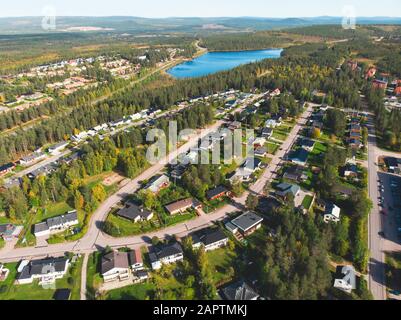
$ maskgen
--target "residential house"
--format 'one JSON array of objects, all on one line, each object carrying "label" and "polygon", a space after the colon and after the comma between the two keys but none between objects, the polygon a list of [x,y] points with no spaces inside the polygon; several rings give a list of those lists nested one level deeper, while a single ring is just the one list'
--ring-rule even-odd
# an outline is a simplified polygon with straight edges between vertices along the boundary
[{"label": "residential house", "polygon": [[354,267],[352,266],[343,266],[337,268],[337,274],[336,278],[334,282],[334,288],[336,288],[350,294],[352,293],[352,291],[356,289],[356,272]]},{"label": "residential house", "polygon": [[229,222],[225,225],[228,230],[232,233],[238,237],[245,237],[250,235],[262,227],[262,223],[264,219],[253,212],[250,211],[243,214]]},{"label": "residential house", "polygon": [[39,279],[39,285],[47,285],[54,284],[57,279],[63,278],[66,274],[68,270],[69,266],[69,259],[65,257],[60,258],[49,258],[42,260],[22,261],[20,266],[18,269],[18,274],[16,280],[16,284],[31,284],[34,280]]},{"label": "residential house", "polygon": [[2,238],[6,241],[10,241],[18,237],[19,234],[21,230],[21,227],[18,227],[12,224],[1,224],[0,227],[0,237]]},{"label": "residential house", "polygon": [[249,144],[254,146],[255,147],[263,147],[266,143],[267,142],[266,138],[262,137],[257,137],[259,138],[251,139],[250,138]]},{"label": "residential house", "polygon": [[10,173],[15,167],[15,164],[13,163],[10,163],[0,166],[0,176]]},{"label": "residential house", "polygon": [[36,237],[48,236],[52,234],[59,233],[64,231],[71,227],[79,224],[77,213],[78,212],[74,210],[67,213],[67,214],[50,218],[45,221],[34,225],[34,232],[33,232]]},{"label": "residential house", "polygon": [[191,236],[193,243],[193,248],[198,249],[204,247],[206,252],[215,250],[226,246],[229,240],[229,238],[225,235],[223,231],[219,229],[206,229],[194,233]]},{"label": "residential house", "polygon": [[265,127],[268,128],[273,128],[271,129],[278,127],[279,125],[277,121],[273,119],[270,119],[265,122]]},{"label": "residential house", "polygon": [[186,171],[187,171],[188,167],[185,165],[184,165],[181,164],[174,167],[173,167],[170,173],[171,178],[174,179],[181,180]]},{"label": "residential house", "polygon": [[254,173],[259,170],[261,169],[262,165],[263,164],[261,160],[257,158],[247,158],[244,162],[241,167],[236,170],[233,174],[228,177],[228,180],[232,183],[249,181]]},{"label": "residential house", "polygon": [[297,165],[287,168],[283,176],[284,179],[291,180],[300,183],[306,181],[308,178],[309,177],[305,174],[304,169],[303,167]]},{"label": "residential house", "polygon": [[384,90],[387,89],[388,83],[388,81],[384,80],[375,79],[372,83],[373,88],[378,89]]},{"label": "residential house", "polygon": [[223,186],[219,186],[206,192],[206,196],[209,201],[211,201],[219,199],[228,195],[228,190]]},{"label": "residential house", "polygon": [[289,160],[293,163],[304,167],[306,166],[309,155],[309,152],[306,150],[302,148],[299,148],[298,150],[294,152],[290,155]]},{"label": "residential house", "polygon": [[285,199],[287,199],[288,195],[292,195],[295,198],[300,193],[301,189],[298,185],[295,185],[286,183],[282,183],[276,186],[276,192],[275,192],[278,197]]},{"label": "residential house", "polygon": [[305,139],[305,138],[300,140],[299,145],[300,146],[304,149],[309,152],[312,152],[316,143],[315,141],[310,139]]},{"label": "residential house", "polygon": [[263,128],[261,133],[262,137],[267,138],[265,139],[270,139],[272,137],[273,133],[274,132],[272,128]]},{"label": "residential house", "polygon": [[24,157],[21,159],[19,161],[22,166],[29,166],[33,164],[46,158],[46,154],[42,152],[35,152],[30,155],[25,157]]},{"label": "residential house", "polygon": [[333,222],[338,223],[336,222],[340,222],[340,216],[341,210],[339,207],[332,203],[326,203],[325,207],[324,218],[325,223]]},{"label": "residential house", "polygon": [[389,172],[392,173],[397,173],[397,174],[401,173],[401,159],[399,159],[392,157],[386,157],[385,160],[384,160]]},{"label": "residential house", "polygon": [[368,80],[366,79],[370,79],[372,78],[376,75],[377,69],[373,67],[370,67],[366,73],[365,79]]},{"label": "residential house", "polygon": [[69,144],[69,142],[63,141],[49,148],[48,150],[52,155],[57,154],[66,148]]},{"label": "residential house", "polygon": [[161,269],[164,264],[170,264],[175,263],[184,259],[183,252],[181,245],[177,241],[176,243],[167,245],[153,247],[151,253],[150,251],[149,256],[152,267],[153,270],[157,270]]},{"label": "residential house", "polygon": [[259,147],[255,149],[255,156],[258,157],[264,158],[265,157],[268,155],[268,151],[266,147]]},{"label": "residential house", "polygon": [[355,179],[358,178],[358,168],[356,164],[348,163],[347,163],[345,167],[342,170],[342,176],[347,178],[351,178]]},{"label": "residential house", "polygon": [[142,206],[139,206],[131,202],[128,202],[125,206],[125,207],[116,212],[116,215],[123,218],[133,222],[136,223],[143,221],[149,221],[153,219],[154,215],[153,211],[148,210]]},{"label": "residential house", "polygon": [[149,191],[156,194],[160,192],[161,190],[166,188],[169,187],[170,183],[170,182],[169,178],[165,175],[160,175],[153,177],[145,187],[144,190]]},{"label": "residential house", "polygon": [[140,250],[133,250],[135,251],[123,252],[114,251],[107,254],[102,257],[101,266],[101,274],[105,282],[109,282],[118,280],[123,281],[129,279],[132,271],[136,271],[143,270],[143,263],[142,256]]},{"label": "residential house", "polygon": [[169,214],[172,215],[181,214],[185,212],[189,209],[191,209],[198,210],[202,208],[202,204],[198,201],[192,198],[188,198],[188,199],[181,200],[170,204],[165,207]]},{"label": "residential house", "polygon": [[225,287],[221,290],[221,296],[223,300],[236,301],[247,301],[258,300],[261,296],[253,290],[245,281],[240,281],[229,285]]}]

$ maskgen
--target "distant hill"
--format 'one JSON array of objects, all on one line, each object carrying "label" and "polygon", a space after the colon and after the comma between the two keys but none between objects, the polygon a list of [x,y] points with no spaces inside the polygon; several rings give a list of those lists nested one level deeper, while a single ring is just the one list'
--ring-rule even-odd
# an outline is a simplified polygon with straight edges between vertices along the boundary
[{"label": "distant hill", "polygon": [[[338,17],[292,18],[264,18],[246,17],[232,18],[228,17],[214,18],[198,18],[194,17],[182,18],[175,17],[162,19],[153,19],[137,17],[124,17],[114,16],[112,17],[57,17],[57,32],[109,32],[139,34],[193,33],[236,32],[268,30],[311,26],[316,25],[341,24],[342,18]],[[0,18],[0,34],[28,34],[46,32],[41,27],[42,17],[22,17],[14,18]],[[357,19],[358,24],[401,24],[401,18],[379,17],[361,17]]]}]

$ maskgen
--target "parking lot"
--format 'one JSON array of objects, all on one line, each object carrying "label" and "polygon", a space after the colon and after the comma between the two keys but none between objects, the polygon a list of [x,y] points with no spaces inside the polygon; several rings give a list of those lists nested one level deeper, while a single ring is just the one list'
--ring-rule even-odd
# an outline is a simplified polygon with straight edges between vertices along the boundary
[{"label": "parking lot", "polygon": [[383,229],[380,235],[390,241],[401,243],[401,177],[396,176],[391,174],[383,173],[379,173],[379,177],[380,181],[378,181],[379,197],[379,206],[381,210],[382,220]]}]

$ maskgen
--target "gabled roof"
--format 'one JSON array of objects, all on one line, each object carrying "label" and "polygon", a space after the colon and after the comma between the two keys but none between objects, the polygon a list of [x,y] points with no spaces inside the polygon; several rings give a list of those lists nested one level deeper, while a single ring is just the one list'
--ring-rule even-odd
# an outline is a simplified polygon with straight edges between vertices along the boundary
[{"label": "gabled roof", "polygon": [[242,281],[235,283],[228,286],[222,289],[222,292],[226,300],[234,301],[239,300],[254,300],[260,297],[246,282]]},{"label": "gabled roof", "polygon": [[134,221],[135,220],[139,217],[142,219],[148,219],[148,217],[152,215],[152,212],[148,210],[142,206],[137,206],[137,205],[133,203],[129,203],[122,209],[120,210],[115,214],[126,219]]},{"label": "gabled roof", "polygon": [[154,255],[150,255],[151,260],[155,257],[160,260],[161,259],[165,258],[179,254],[182,254],[183,252],[181,245],[177,242],[176,243],[168,245],[154,247],[153,254]]},{"label": "gabled roof", "polygon": [[290,160],[299,162],[304,163],[306,163],[309,155],[308,151],[302,148],[300,148],[290,156]]},{"label": "gabled roof", "polygon": [[101,266],[101,273],[104,274],[116,268],[121,269],[127,269],[130,267],[128,253],[124,252],[123,252],[114,251],[108,254],[107,254],[102,257]]},{"label": "gabled roof", "polygon": [[282,183],[276,186],[278,187],[276,187],[279,191],[279,193],[285,196],[290,193],[294,195],[292,196],[296,196],[296,194],[300,191],[300,187],[298,185],[294,185],[286,183]]},{"label": "gabled roof", "polygon": [[191,235],[193,242],[193,244],[201,243],[205,245],[206,246],[228,239],[228,238],[221,229],[206,229],[204,230],[198,231]]},{"label": "gabled roof", "polygon": [[29,279],[33,276],[38,275],[45,275],[51,272],[63,272],[66,268],[69,261],[68,258],[63,257],[61,258],[49,258],[42,260],[33,260],[21,270],[23,271],[18,275],[18,280]]},{"label": "gabled roof", "polygon": [[215,188],[208,191],[207,191],[206,195],[208,199],[211,199],[223,193],[225,193],[229,191],[223,186],[219,186]]}]

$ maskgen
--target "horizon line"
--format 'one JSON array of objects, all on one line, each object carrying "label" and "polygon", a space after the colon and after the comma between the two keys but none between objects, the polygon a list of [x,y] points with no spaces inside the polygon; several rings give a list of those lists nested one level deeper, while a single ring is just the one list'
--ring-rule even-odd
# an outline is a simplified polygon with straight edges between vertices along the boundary
[{"label": "horizon line", "polygon": [[[278,17],[258,16],[177,16],[155,17],[145,16],[123,15],[56,15],[56,17],[65,18],[77,18],[81,17],[83,18],[87,17],[100,18],[114,18],[118,17],[125,18],[131,18],[154,19],[212,19],[239,19],[243,18],[266,19],[276,19],[280,20],[287,19],[306,19],[329,18],[337,18],[341,19],[344,17],[340,16],[319,15],[315,16],[282,16]],[[401,19],[401,16],[356,16],[357,19],[366,18],[375,19]],[[21,16],[0,16],[0,19],[15,18],[40,18],[45,15],[23,15]]]}]

